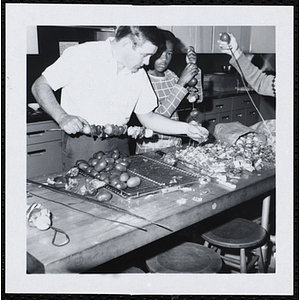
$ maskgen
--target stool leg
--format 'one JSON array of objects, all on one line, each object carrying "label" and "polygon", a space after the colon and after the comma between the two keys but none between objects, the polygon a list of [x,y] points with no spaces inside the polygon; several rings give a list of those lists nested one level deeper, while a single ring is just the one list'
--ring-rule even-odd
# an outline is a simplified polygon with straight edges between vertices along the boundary
[{"label": "stool leg", "polygon": [[246,257],[245,248],[241,248],[240,251],[240,271],[241,273],[245,273],[247,272],[246,269]]},{"label": "stool leg", "polygon": [[263,258],[262,249],[260,248],[256,248],[258,249],[255,249],[256,254],[259,256],[258,263],[258,272],[261,273],[265,273],[265,266]]}]

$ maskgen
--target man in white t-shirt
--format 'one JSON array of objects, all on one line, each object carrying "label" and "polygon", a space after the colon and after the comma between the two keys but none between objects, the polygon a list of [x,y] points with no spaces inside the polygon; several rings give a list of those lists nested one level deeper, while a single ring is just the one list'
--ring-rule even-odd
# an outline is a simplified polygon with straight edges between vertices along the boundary
[{"label": "man in white t-shirt", "polygon": [[[115,38],[100,42],[89,42],[66,49],[59,59],[45,70],[32,86],[32,92],[39,104],[58,124],[65,132],[63,145],[64,161],[64,169],[66,170],[73,166],[78,159],[88,159],[98,150],[107,151],[117,148],[122,152],[129,154],[128,143],[127,139],[123,138],[94,139],[82,133],[85,125],[94,124],[104,125],[108,123],[112,124],[123,125],[128,122],[132,112],[135,112],[139,120],[145,127],[157,132],[168,134],[186,134],[194,140],[203,140],[203,136],[208,136],[208,131],[200,126],[174,121],[152,112],[157,105],[157,99],[146,73],[142,67],[148,64],[150,58],[156,51],[158,47],[162,42],[159,30],[154,26],[120,26],[117,31]],[[53,92],[62,87],[61,106],[57,101]]]}]

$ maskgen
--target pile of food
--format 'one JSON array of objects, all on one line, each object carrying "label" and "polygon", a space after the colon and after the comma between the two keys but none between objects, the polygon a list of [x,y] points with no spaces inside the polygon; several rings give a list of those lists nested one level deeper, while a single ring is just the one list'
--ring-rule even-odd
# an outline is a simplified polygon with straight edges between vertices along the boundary
[{"label": "pile of food", "polygon": [[139,186],[141,183],[140,177],[136,176],[131,176],[127,169],[131,162],[130,157],[123,155],[116,149],[108,152],[98,151],[88,161],[82,160],[78,160],[75,167],[71,168],[64,176],[58,176],[54,178],[48,178],[47,183],[82,195],[95,196],[99,201],[110,200],[112,196],[109,192],[101,188],[109,184],[121,190],[125,190],[127,187],[131,188]]},{"label": "pile of food", "polygon": [[217,142],[195,147],[191,146],[181,149],[176,150],[175,154],[175,158],[183,162],[185,162],[200,169],[201,173],[213,177],[220,178],[225,181],[229,178],[239,178],[244,171],[252,172],[255,170],[259,171],[265,167],[275,164],[275,153],[273,147],[265,143],[265,139],[260,138],[262,136],[252,132],[238,138],[236,142],[233,145],[229,146],[221,142]]}]

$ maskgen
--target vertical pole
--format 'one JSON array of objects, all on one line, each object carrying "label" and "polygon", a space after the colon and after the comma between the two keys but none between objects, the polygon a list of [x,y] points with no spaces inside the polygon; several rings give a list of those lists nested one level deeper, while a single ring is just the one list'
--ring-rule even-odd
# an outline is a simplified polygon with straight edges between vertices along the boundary
[{"label": "vertical pole", "polygon": [[[262,216],[261,225],[268,233],[269,227],[269,222],[270,208],[271,196],[269,195],[263,199],[262,206]],[[267,258],[267,254],[268,248],[267,243],[261,247],[262,251],[262,257],[265,267],[267,264],[266,265]]]},{"label": "vertical pole", "polygon": [[246,264],[246,257],[245,248],[241,248],[240,251],[240,272],[243,273],[247,273]]}]

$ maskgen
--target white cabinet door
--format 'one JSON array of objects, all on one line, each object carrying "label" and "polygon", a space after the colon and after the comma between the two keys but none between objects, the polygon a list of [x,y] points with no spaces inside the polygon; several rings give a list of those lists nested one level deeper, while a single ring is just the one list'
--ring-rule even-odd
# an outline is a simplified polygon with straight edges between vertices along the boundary
[{"label": "white cabinet door", "polygon": [[190,46],[194,46],[196,53],[221,53],[218,43],[220,32],[228,32],[233,34],[236,38],[242,51],[245,53],[275,53],[275,26],[160,26],[160,28],[171,31],[178,38],[179,38],[185,47]]},{"label": "white cabinet door", "polygon": [[251,31],[251,37],[250,52],[253,53],[275,53],[275,26],[252,26]]},{"label": "white cabinet door", "polygon": [[241,39],[237,42],[239,42],[239,46],[244,53],[250,53],[250,48],[251,30],[251,26],[242,26],[241,29]]},{"label": "white cabinet door", "polygon": [[221,53],[221,51],[217,42],[219,40],[220,34],[220,33],[224,32],[228,32],[228,26],[215,26],[213,27],[212,48],[212,53]]},{"label": "white cabinet door", "polygon": [[225,32],[231,33],[234,35],[238,42],[241,49],[244,53],[249,53],[250,45],[251,30],[251,26],[214,26],[213,31],[213,42],[212,53],[221,53],[221,51],[217,42],[219,39],[220,33]]},{"label": "white cabinet door", "polygon": [[196,38],[195,51],[198,53],[212,53],[213,43],[212,45],[213,30],[213,26],[197,26],[196,29]]},{"label": "white cabinet door", "polygon": [[[176,37],[180,39],[181,41],[186,47],[191,46],[195,47],[196,48],[196,26],[173,26],[172,31]],[[196,50],[195,48],[196,52],[197,52],[197,48]]]}]

